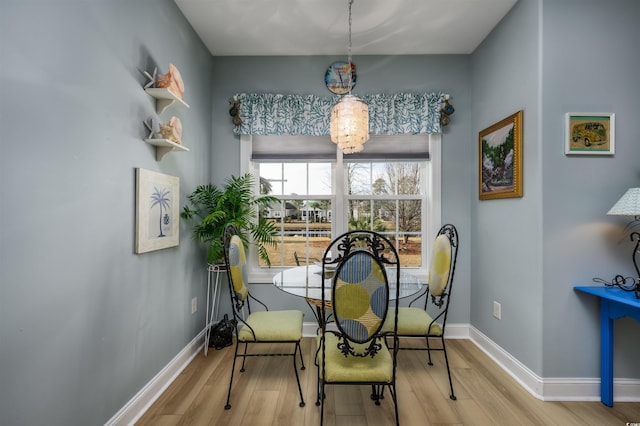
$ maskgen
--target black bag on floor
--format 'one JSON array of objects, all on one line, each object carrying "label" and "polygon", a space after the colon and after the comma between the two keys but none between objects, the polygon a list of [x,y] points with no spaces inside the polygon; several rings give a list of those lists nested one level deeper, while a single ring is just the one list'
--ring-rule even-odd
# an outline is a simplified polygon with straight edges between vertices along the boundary
[{"label": "black bag on floor", "polygon": [[218,350],[228,346],[232,345],[233,341],[233,333],[235,328],[236,320],[229,320],[228,316],[226,313],[222,319],[211,327],[209,339],[209,347],[213,347]]}]

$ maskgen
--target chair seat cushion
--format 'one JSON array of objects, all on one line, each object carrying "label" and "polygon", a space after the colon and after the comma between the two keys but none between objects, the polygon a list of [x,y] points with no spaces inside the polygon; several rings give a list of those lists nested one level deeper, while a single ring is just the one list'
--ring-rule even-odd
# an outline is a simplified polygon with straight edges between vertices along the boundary
[{"label": "chair seat cushion", "polygon": [[279,311],[259,311],[251,313],[245,322],[253,329],[255,337],[249,328],[244,324],[238,334],[238,340],[242,342],[263,341],[298,341],[302,338],[303,315],[303,311],[293,310],[283,310]]},{"label": "chair seat cushion", "polygon": [[[382,348],[373,358],[369,356],[364,357],[346,356],[338,349],[337,345],[339,340],[337,336],[332,333],[326,333],[325,342],[326,346],[325,359],[325,369],[326,373],[324,377],[325,382],[330,383],[340,382],[363,383],[375,382],[382,383],[391,383],[393,379],[393,363],[391,354],[383,340],[380,340]],[[320,374],[322,377],[322,367],[321,350],[319,350],[317,355]],[[322,340],[318,336],[318,346],[319,348]],[[363,345],[353,344],[354,348]]]},{"label": "chair seat cushion", "polygon": [[[431,336],[442,336],[442,329],[440,324],[434,322],[431,326],[430,332],[428,332],[429,325],[433,321],[430,315],[423,309],[411,307],[400,307],[398,313],[398,325],[397,334],[400,336],[425,336],[428,334]],[[383,331],[393,331],[393,324],[395,312],[395,308],[390,308],[383,326]]]}]

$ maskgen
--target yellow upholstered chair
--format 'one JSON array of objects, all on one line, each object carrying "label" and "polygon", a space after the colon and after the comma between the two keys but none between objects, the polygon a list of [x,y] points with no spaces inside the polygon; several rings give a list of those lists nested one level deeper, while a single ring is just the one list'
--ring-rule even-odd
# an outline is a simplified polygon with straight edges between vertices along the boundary
[{"label": "yellow upholstered chair", "polygon": [[[381,235],[371,231],[351,231],[337,238],[327,249],[323,258],[323,272],[336,267],[330,279],[323,280],[323,304],[327,302],[325,287],[331,286],[331,306],[335,327],[328,328],[326,314],[320,321],[321,332],[318,338],[318,350],[316,356],[316,364],[318,368],[318,399],[315,405],[321,405],[321,425],[324,417],[325,386],[338,384],[347,385],[372,385],[372,398],[378,406],[385,388],[389,389],[394,404],[396,423],[398,423],[398,410],[396,390],[396,360],[398,343],[393,328],[384,334],[382,326],[389,310],[390,297],[397,308],[399,287],[390,288],[388,274],[395,274],[395,282],[399,282],[400,273],[398,256],[393,244]],[[386,338],[393,338],[395,343],[392,350],[387,345]],[[333,259],[328,259],[328,252],[338,255]]]},{"label": "yellow upholstered chair", "polygon": [[[300,355],[301,369],[305,369],[300,343],[302,337],[303,317],[302,311],[294,310],[269,311],[266,305],[252,296],[247,285],[246,257],[243,243],[234,225],[227,225],[223,238],[224,253],[235,326],[236,340],[234,358],[229,385],[228,395],[225,409],[231,409],[230,398],[236,362],[237,358],[242,358],[241,372],[245,372],[245,362],[247,357],[264,356],[290,356],[293,360],[293,366],[300,396],[300,408],[305,405],[296,364],[296,355]],[[247,351],[250,344],[274,343],[291,344],[292,352],[274,354],[270,353],[251,353]],[[252,301],[262,306],[262,310],[253,311],[251,305]],[[239,351],[240,344],[244,344],[244,351]],[[244,320],[245,308],[248,315]]]},{"label": "yellow upholstered chair", "polygon": [[[399,347],[401,349],[424,350],[428,351],[428,364],[433,365],[431,358],[431,351],[443,351],[450,385],[450,399],[456,400],[454,392],[444,336],[456,264],[458,247],[458,234],[454,225],[447,224],[440,229],[433,245],[428,275],[428,285],[425,292],[410,302],[408,307],[399,307],[397,330],[398,337],[417,337],[424,338],[426,342],[426,347]],[[394,313],[391,309],[384,324],[384,330],[393,330]],[[440,340],[439,346],[435,347],[430,346],[430,340]],[[424,298],[424,302],[419,302]]]}]

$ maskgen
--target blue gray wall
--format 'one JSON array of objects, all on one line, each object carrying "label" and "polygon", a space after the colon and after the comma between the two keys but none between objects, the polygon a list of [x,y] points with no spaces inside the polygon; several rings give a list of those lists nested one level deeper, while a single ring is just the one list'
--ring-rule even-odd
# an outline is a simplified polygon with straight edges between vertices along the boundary
[{"label": "blue gray wall", "polygon": [[[590,284],[595,276],[610,280],[617,274],[635,276],[631,258],[633,247],[627,238],[619,242],[619,234],[630,218],[606,216],[607,212],[628,188],[640,186],[640,138],[638,132],[638,120],[640,116],[640,3],[636,0],[566,0],[559,2],[547,0],[543,2],[542,25],[542,63],[541,144],[543,172],[542,181],[543,243],[541,248],[543,265],[542,287],[544,310],[542,318],[544,358],[543,377],[573,377],[598,376],[599,366],[598,304],[595,298],[574,293],[572,286],[576,284]],[[564,112],[615,112],[615,155],[611,157],[587,157],[565,156],[563,152]],[[615,377],[640,379],[640,324],[628,317],[615,322]]]},{"label": "blue gray wall", "polygon": [[[189,227],[182,223],[180,246],[139,255],[134,254],[135,206],[135,168],[139,167],[180,177],[182,201],[197,184],[208,181],[210,169],[212,57],[171,0],[119,1],[113,2],[5,0],[0,3],[1,78],[0,113],[0,224],[0,425],[103,425],[185,347],[203,328],[206,281],[203,250],[191,242]],[[144,78],[139,70],[167,69],[170,62],[179,67],[186,85],[185,99],[191,109],[170,109],[161,117],[180,116],[184,127],[183,143],[192,151],[168,154],[162,162],[156,162],[154,148],[141,140],[147,135],[141,122],[155,115],[154,102],[143,90]],[[191,316],[190,301],[197,295],[201,308]]]},{"label": "blue gray wall", "polygon": [[[640,114],[640,52],[638,48],[640,3],[634,0],[598,1],[558,0],[520,0],[500,24],[471,56],[472,88],[472,131],[477,139],[477,132],[520,109],[524,109],[524,196],[520,199],[477,201],[477,185],[473,187],[471,212],[472,242],[471,324],[541,377],[599,377],[599,312],[597,299],[574,293],[573,285],[590,284],[595,276],[610,280],[615,274],[632,275],[631,253],[633,248],[626,240],[619,245],[616,236],[628,220],[606,216],[606,212],[628,188],[638,186],[640,175],[640,146],[635,125]],[[564,151],[564,114],[568,112],[612,112],[616,114],[616,154],[611,157],[565,156]],[[621,378],[640,378],[637,354],[640,349],[639,324],[630,319],[623,319],[615,323],[615,376]],[[502,303],[502,321],[492,318],[492,304],[494,300]],[[477,162],[478,152],[476,147],[472,162]]]},{"label": "blue gray wall", "polygon": [[[539,94],[540,88],[538,19],[537,2],[525,0],[517,3],[508,14],[472,55],[472,139],[473,153],[471,167],[478,171],[478,132],[522,109],[523,112],[523,197],[480,201],[477,175],[470,180],[471,218],[472,225],[471,246],[473,279],[471,285],[471,324],[533,371],[540,373],[542,365],[542,265],[540,253],[542,220],[541,211],[541,155],[539,143]],[[502,320],[497,320],[492,316],[494,300],[502,306]]]}]

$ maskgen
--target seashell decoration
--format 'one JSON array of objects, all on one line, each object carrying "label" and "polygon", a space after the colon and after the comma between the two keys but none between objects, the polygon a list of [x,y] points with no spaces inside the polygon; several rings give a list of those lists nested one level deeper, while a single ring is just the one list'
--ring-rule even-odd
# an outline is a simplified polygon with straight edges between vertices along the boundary
[{"label": "seashell decoration", "polygon": [[230,107],[229,112],[232,118],[232,123],[233,121],[234,126],[239,126],[242,124],[242,120],[239,115],[239,102],[237,98],[237,96],[235,96],[230,99],[229,98]]},{"label": "seashell decoration", "polygon": [[173,116],[167,123],[161,123],[159,126],[159,133],[163,139],[167,139],[175,143],[181,144],[182,128],[181,120],[177,117]]},{"label": "seashell decoration", "polygon": [[441,109],[440,110],[440,123],[442,127],[444,127],[448,125],[450,121],[450,115],[452,115],[455,111],[454,107],[449,103],[449,95],[445,95],[445,103]]},{"label": "seashell decoration", "polygon": [[169,64],[169,69],[168,73],[164,74],[158,76],[156,84],[156,88],[166,88],[168,89],[181,99],[183,99],[184,91],[184,84],[180,73],[176,66],[172,64]]}]

